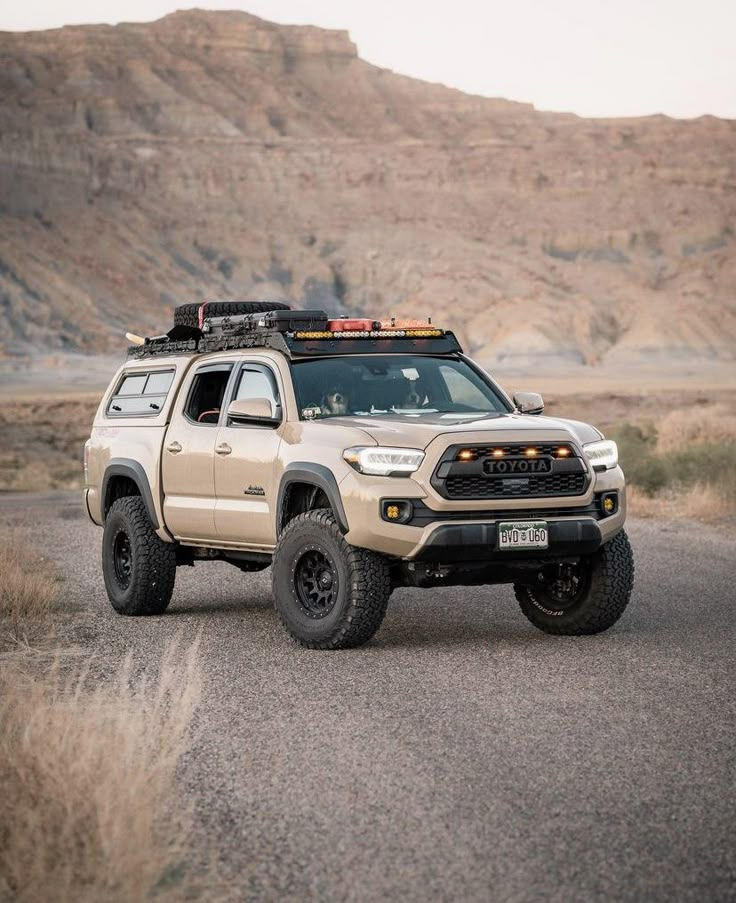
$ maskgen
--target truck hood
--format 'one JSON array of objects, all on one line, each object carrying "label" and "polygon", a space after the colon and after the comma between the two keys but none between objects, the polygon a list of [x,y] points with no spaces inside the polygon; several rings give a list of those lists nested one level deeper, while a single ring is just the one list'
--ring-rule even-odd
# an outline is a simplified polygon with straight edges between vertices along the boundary
[{"label": "truck hood", "polygon": [[503,413],[480,416],[476,415],[467,415],[427,413],[416,415],[382,415],[378,417],[362,417],[350,416],[329,418],[329,424],[361,429],[380,445],[426,449],[429,444],[440,435],[457,434],[459,442],[461,434],[487,434],[491,443],[496,433],[518,432],[523,439],[523,432],[538,433],[542,431],[570,435],[581,444],[596,441],[603,435],[591,425],[573,420],[536,415]]}]

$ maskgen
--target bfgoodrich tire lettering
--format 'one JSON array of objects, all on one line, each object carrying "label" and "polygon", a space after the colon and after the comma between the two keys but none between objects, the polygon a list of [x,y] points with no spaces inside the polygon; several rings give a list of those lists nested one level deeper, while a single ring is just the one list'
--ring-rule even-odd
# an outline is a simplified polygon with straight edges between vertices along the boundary
[{"label": "bfgoodrich tire lettering", "polygon": [[547,633],[561,635],[582,635],[599,633],[611,627],[622,615],[629,602],[633,586],[635,568],[632,550],[626,533],[622,530],[586,560],[579,584],[579,589],[568,606],[556,604],[542,587],[514,584],[514,590],[522,611],[533,624]]},{"label": "bfgoodrich tire lettering", "polygon": [[300,515],[289,522],[282,532],[273,556],[272,577],[275,606],[286,629],[301,644],[312,649],[337,649],[355,647],[367,642],[379,628],[386,612],[391,586],[388,564],[381,555],[348,545],[329,509],[318,509]]},{"label": "bfgoodrich tire lettering", "polygon": [[118,498],[112,505],[105,521],[102,549],[102,562],[104,581],[111,604],[117,612],[127,615],[152,615],[164,613],[173,594],[176,566],[176,550],[174,544],[163,542],[155,532],[148,517],[145,504],[140,496]]}]

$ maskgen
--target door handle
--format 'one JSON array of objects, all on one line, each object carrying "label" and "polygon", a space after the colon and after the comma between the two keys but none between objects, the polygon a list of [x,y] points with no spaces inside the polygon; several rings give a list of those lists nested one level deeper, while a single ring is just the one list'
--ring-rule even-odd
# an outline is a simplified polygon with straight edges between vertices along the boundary
[{"label": "door handle", "polygon": [[215,450],[218,455],[228,455],[232,452],[232,448],[228,444],[224,442],[216,446]]},{"label": "door handle", "polygon": [[177,441],[172,441],[167,447],[167,451],[173,454],[177,454],[182,451],[182,445]]}]

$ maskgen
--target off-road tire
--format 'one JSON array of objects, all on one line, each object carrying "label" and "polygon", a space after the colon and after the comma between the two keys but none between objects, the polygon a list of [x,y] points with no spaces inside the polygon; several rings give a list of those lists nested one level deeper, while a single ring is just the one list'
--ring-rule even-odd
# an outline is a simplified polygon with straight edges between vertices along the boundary
[{"label": "off-road tire", "polygon": [[[280,302],[249,302],[224,301],[220,302],[207,302],[205,309],[205,316],[210,317],[230,316],[290,309],[288,304]],[[199,327],[199,313],[202,303],[190,303],[175,307],[174,313],[174,326],[180,326]]]},{"label": "off-road tire", "polygon": [[[362,645],[371,639],[382,623],[391,591],[391,584],[388,563],[381,555],[352,546],[346,541],[329,509],[317,509],[297,516],[286,525],[279,539],[273,556],[272,581],[275,607],[285,628],[296,641],[307,648],[327,650],[352,648]],[[336,584],[334,607],[324,616],[310,616],[300,600],[296,573],[306,555],[314,552],[321,555],[333,565]]]},{"label": "off-road tire", "polygon": [[607,630],[621,617],[629,602],[633,587],[635,567],[632,549],[626,533],[622,530],[589,558],[590,568],[586,589],[582,597],[570,607],[559,612],[552,612],[545,604],[544,596],[535,590],[535,586],[514,584],[515,595],[525,616],[537,627],[547,633],[559,635],[591,635]]},{"label": "off-road tire", "polygon": [[[110,602],[118,613],[131,616],[161,614],[166,610],[173,592],[176,569],[176,548],[174,544],[162,541],[155,532],[149,518],[142,497],[130,496],[117,499],[112,505],[105,521],[102,548],[102,564],[104,580]],[[121,573],[125,556],[120,550],[129,548],[129,577],[127,581]]]}]

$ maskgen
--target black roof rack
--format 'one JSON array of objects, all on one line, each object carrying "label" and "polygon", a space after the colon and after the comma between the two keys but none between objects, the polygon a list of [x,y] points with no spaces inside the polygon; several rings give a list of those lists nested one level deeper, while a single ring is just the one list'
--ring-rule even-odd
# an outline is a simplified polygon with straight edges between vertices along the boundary
[{"label": "black roof rack", "polygon": [[379,323],[374,324],[376,328],[367,330],[332,331],[326,314],[320,310],[274,312],[227,317],[205,318],[202,330],[187,327],[191,337],[182,336],[182,326],[172,330],[172,334],[146,338],[142,344],[129,346],[128,356],[135,359],[167,355],[198,354],[256,348],[269,348],[279,351],[290,358],[331,355],[405,352],[431,354],[460,353],[462,349],[453,333],[429,325],[417,327],[381,329]]}]

